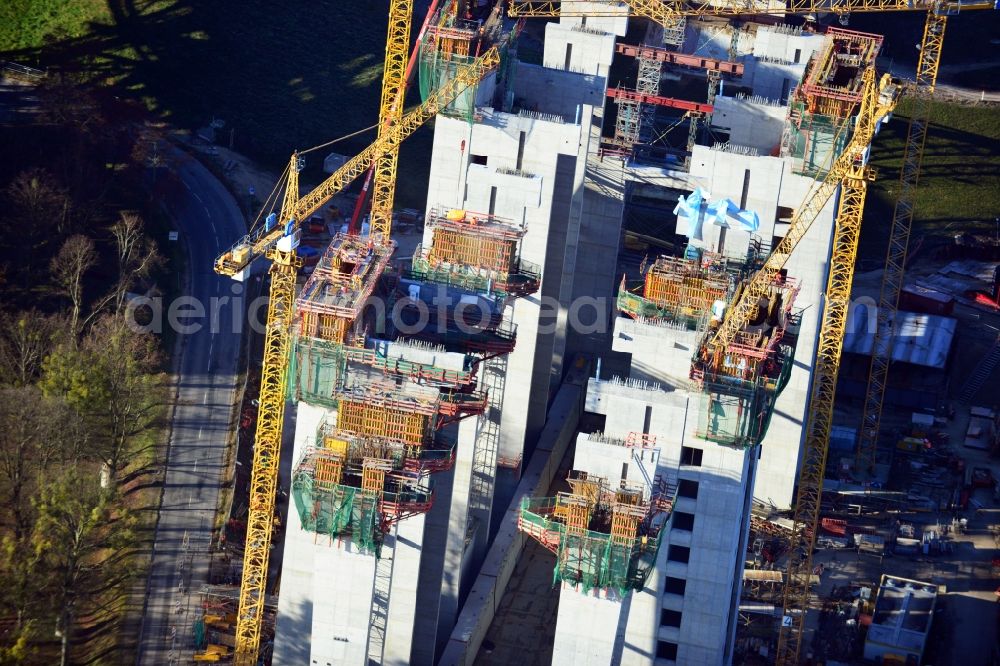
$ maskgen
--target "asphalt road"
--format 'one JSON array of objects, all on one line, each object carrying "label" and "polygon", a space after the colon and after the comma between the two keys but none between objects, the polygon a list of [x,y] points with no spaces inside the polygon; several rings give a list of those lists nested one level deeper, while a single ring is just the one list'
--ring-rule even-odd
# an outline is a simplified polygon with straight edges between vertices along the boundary
[{"label": "asphalt road", "polygon": [[[220,182],[200,163],[176,150],[173,168],[183,186],[170,201],[163,202],[188,250],[188,296],[198,300],[206,315],[178,320],[182,324],[201,324],[186,331],[178,330],[182,350],[176,365],[177,399],[172,418],[172,429],[159,520],[156,530],[137,664],[190,663],[199,590],[207,579],[212,530],[222,481],[227,475],[223,467],[236,388],[236,371],[244,323],[242,307],[233,308],[234,290],[243,286],[212,273],[213,259],[246,232],[243,218],[234,200]],[[163,326],[169,325],[169,309],[164,305]],[[185,305],[180,312],[199,307]]]}]

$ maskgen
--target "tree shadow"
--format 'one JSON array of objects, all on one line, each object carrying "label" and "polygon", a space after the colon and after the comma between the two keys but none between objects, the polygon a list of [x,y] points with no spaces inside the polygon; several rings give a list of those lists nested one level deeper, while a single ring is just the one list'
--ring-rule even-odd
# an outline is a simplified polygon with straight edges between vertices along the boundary
[{"label": "tree shadow", "polygon": [[[236,7],[230,3],[204,3],[191,0],[151,3],[128,0],[107,0],[111,24],[89,23],[84,37],[53,40],[41,47],[0,53],[1,58],[40,65],[112,86],[115,93],[141,100],[152,112],[192,129],[208,124],[213,118],[226,120],[220,136],[227,144],[232,131],[238,148],[284,161],[291,149],[308,147],[331,137],[365,128],[377,115],[382,55],[387,17],[383,5],[364,3],[277,6],[262,0],[251,0]],[[357,151],[367,144],[368,138],[362,137],[344,146]]]}]

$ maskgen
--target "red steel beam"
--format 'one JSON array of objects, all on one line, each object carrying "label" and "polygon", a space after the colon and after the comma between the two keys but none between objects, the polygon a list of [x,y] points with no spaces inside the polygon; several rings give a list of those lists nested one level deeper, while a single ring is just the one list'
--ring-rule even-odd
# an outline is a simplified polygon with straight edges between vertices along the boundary
[{"label": "red steel beam", "polygon": [[715,110],[712,105],[673,98],[645,94],[620,88],[608,88],[607,96],[618,101],[624,101],[649,104],[708,114],[712,114]]},{"label": "red steel beam", "polygon": [[615,46],[618,53],[631,57],[638,57],[655,60],[671,64],[722,72],[738,76],[742,76],[744,72],[744,67],[743,63],[727,61],[675,52],[660,48],[632,45],[619,43]]}]

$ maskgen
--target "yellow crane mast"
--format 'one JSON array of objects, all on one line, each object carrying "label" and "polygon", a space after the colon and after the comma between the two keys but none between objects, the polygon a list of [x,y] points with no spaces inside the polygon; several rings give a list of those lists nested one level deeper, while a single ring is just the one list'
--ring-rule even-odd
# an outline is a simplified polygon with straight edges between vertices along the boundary
[{"label": "yellow crane mast", "polygon": [[314,213],[383,155],[397,148],[403,140],[458,97],[466,88],[477,83],[500,63],[500,49],[492,47],[431,95],[418,107],[404,115],[371,145],[346,163],[310,193],[298,198],[299,155],[292,155],[285,188],[280,221],[274,215],[260,228],[245,237],[215,261],[216,273],[242,279],[253,261],[263,257],[271,260],[268,317],[266,327],[258,419],[256,429],[244,558],[236,632],[235,665],[255,666],[258,656],[266,579],[271,543],[284,409],[286,373],[296,269],[300,262],[296,255],[300,223]]},{"label": "yellow crane mast", "polygon": [[805,443],[794,510],[792,539],[783,599],[784,610],[778,643],[777,664],[791,666],[799,663],[804,623],[809,600],[812,569],[812,555],[819,515],[837,382],[867,184],[873,177],[867,161],[870,144],[879,123],[894,109],[900,90],[886,74],[876,86],[874,69],[868,68],[864,73],[864,89],[853,137],[828,174],[827,180],[841,184],[840,196],[822,318],[812,379]]},{"label": "yellow crane mast", "polygon": [[[406,75],[413,6],[413,0],[390,0],[389,19],[380,103],[379,126],[379,139],[387,132],[391,124],[398,122],[402,117],[406,85]],[[371,239],[380,244],[386,244],[390,238],[398,156],[398,147],[379,157],[375,162],[375,167],[369,233]]]},{"label": "yellow crane mast", "polygon": [[908,246],[914,213],[917,189],[929,122],[930,104],[935,86],[948,15],[932,11],[927,14],[916,72],[914,97],[915,107],[909,123],[900,178],[900,189],[893,216],[877,311],[877,323],[857,450],[856,469],[865,474],[874,467],[883,405],[891,356],[892,330],[904,277]]}]

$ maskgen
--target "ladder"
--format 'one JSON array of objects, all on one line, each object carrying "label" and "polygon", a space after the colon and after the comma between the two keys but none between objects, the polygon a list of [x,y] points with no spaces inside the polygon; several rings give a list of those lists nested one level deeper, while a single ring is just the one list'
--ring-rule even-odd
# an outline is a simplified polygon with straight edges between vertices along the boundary
[{"label": "ladder", "polygon": [[[367,650],[367,666],[381,666],[384,658],[389,609],[390,594],[397,539],[398,523],[393,523],[393,530],[392,537],[385,539],[379,556],[376,560],[376,564],[369,624],[369,630]],[[391,548],[388,547],[391,541]]]},{"label": "ladder", "polygon": [[1000,361],[1000,336],[998,336],[989,350],[973,373],[967,380],[963,386],[958,401],[964,404],[969,404]]}]

